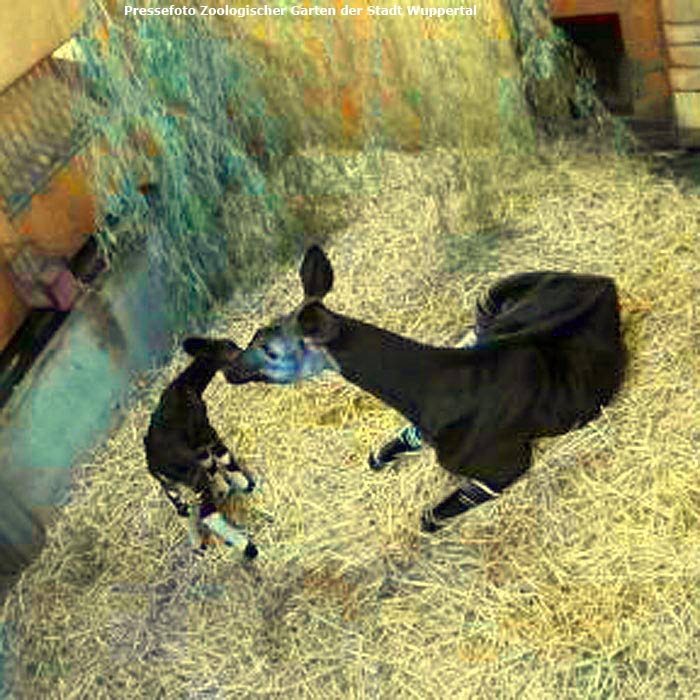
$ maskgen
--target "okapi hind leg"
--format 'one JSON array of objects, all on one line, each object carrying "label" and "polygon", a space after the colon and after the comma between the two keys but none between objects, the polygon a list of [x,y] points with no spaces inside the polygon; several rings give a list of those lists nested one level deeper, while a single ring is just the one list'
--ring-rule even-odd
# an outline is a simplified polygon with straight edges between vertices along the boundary
[{"label": "okapi hind leg", "polygon": [[475,479],[468,479],[461,486],[448,496],[435,507],[424,510],[421,517],[421,531],[432,533],[440,529],[451,519],[481,504],[498,497],[500,493],[482,481]]},{"label": "okapi hind leg", "polygon": [[258,553],[258,548],[252,541],[243,528],[227,521],[225,517],[220,513],[212,503],[206,503],[200,510],[199,515],[200,523],[223,540],[227,546],[240,547],[245,541],[245,546],[243,552],[244,557],[248,559],[253,559],[257,557]]},{"label": "okapi hind leg", "polygon": [[401,454],[409,452],[411,453],[419,451],[422,446],[421,430],[415,426],[408,426],[400,432],[398,436],[387,443],[380,449],[376,456],[373,452],[370,453],[368,461],[370,468],[376,471],[384,469],[387,465]]},{"label": "okapi hind leg", "polygon": [[[480,452],[479,459],[480,469],[473,468],[479,477],[468,477],[462,485],[435,507],[426,509],[421,515],[421,529],[425,532],[434,532],[444,526],[448,520],[481,504],[498,497],[504,490],[520,478],[529,469],[531,462],[532,447],[529,440],[519,437],[508,439],[494,437],[490,448],[483,448]],[[458,448],[460,434],[459,425],[442,433],[442,442],[438,446],[438,456],[443,466],[450,461],[454,473],[460,473],[456,468],[459,464],[474,464],[473,445],[466,443],[461,453]]]},{"label": "okapi hind leg", "polygon": [[174,484],[168,483],[162,479],[158,479],[166,495],[176,509],[177,512],[180,517],[188,517],[190,511],[190,507],[182,498],[182,493],[179,487]]}]

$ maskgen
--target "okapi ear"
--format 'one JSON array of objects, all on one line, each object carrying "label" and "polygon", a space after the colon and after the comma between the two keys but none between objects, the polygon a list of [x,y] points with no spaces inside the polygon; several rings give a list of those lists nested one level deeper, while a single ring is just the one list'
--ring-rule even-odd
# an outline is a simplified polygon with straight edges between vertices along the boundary
[{"label": "okapi ear", "polygon": [[320,302],[312,302],[304,307],[298,314],[297,319],[302,331],[303,336],[321,344],[329,343],[337,337],[339,330],[339,325],[337,320],[330,311],[323,306]]},{"label": "okapi ear", "polygon": [[333,284],[333,270],[330,262],[327,256],[319,246],[313,245],[308,249],[306,253],[300,269],[300,275],[306,299],[311,297],[319,299],[323,298],[331,289]]}]

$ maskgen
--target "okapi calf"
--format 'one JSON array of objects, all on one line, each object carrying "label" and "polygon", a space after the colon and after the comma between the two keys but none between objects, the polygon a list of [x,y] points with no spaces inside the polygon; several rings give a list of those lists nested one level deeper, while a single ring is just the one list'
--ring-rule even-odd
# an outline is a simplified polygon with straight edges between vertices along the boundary
[{"label": "okapi calf", "polygon": [[242,350],[232,341],[200,338],[187,338],[183,344],[184,350],[194,358],[187,368],[165,389],[158,405],[151,417],[149,429],[144,440],[148,469],[159,482],[180,516],[187,517],[191,509],[182,499],[181,486],[187,486],[194,490],[200,502],[197,527],[203,526],[221,536],[231,545],[241,545],[245,542],[244,556],[253,559],[257,554],[257,549],[241,528],[228,526],[218,508],[231,491],[237,489],[249,493],[256,486],[253,477],[237,463],[210,423],[202,395],[218,370],[223,372],[229,383],[239,384],[254,380],[266,381],[265,377],[250,371],[238,361]]},{"label": "okapi calf", "polygon": [[496,284],[477,307],[476,342],[468,348],[432,347],[328,309],[321,301],[333,286],[333,268],[321,248],[314,246],[307,251],[300,270],[305,300],[295,311],[257,332],[240,360],[275,382],[288,382],[330,368],[338,369],[343,377],[402,413],[413,425],[402,437],[403,446],[389,443],[370,463],[377,468],[403,451],[417,448],[423,440],[435,448],[440,464],[450,472],[466,477],[464,483],[435,507],[424,509],[421,521],[423,531],[434,532],[449,519],[495,497],[527,471],[531,463],[531,443],[536,437],[560,435],[591,421],[615,395],[623,380],[627,354],[621,339],[617,293],[614,281],[608,277],[551,272],[535,272],[511,276]]}]

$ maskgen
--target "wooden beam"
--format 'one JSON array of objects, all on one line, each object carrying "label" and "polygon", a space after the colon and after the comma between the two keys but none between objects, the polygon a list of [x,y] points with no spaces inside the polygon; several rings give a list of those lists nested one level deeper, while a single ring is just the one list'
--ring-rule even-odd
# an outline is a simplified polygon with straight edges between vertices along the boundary
[{"label": "wooden beam", "polygon": [[619,4],[619,0],[552,0],[550,14],[553,19],[564,18],[574,16],[592,15],[616,13],[620,11]]},{"label": "wooden beam", "polygon": [[689,92],[700,91],[700,70],[694,67],[690,68],[682,68],[678,67],[669,69],[669,75],[671,86],[673,92]]},{"label": "wooden beam", "polygon": [[700,146],[700,92],[692,93],[678,93],[673,95],[673,104],[676,117],[680,145],[686,147],[696,147]]},{"label": "wooden beam", "polygon": [[670,64],[673,67],[695,67],[700,71],[700,43],[693,45],[685,45],[681,46],[669,45],[668,49]]},{"label": "wooden beam", "polygon": [[63,44],[78,27],[83,17],[86,0],[23,0],[16,2],[5,0],[0,3],[0,92]]},{"label": "wooden beam", "polygon": [[700,23],[692,24],[675,24],[667,22],[663,24],[666,40],[669,45],[675,45],[700,43]]}]

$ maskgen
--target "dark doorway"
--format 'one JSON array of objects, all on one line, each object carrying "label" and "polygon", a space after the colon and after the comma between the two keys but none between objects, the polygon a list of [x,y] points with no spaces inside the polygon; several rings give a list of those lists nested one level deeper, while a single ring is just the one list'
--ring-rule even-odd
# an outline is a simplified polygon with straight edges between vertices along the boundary
[{"label": "dark doorway", "polygon": [[585,51],[593,62],[596,72],[596,92],[611,113],[618,115],[631,115],[633,111],[632,78],[629,62],[625,54],[618,14],[598,14],[553,19],[553,23],[565,31],[567,35],[577,46]]}]

